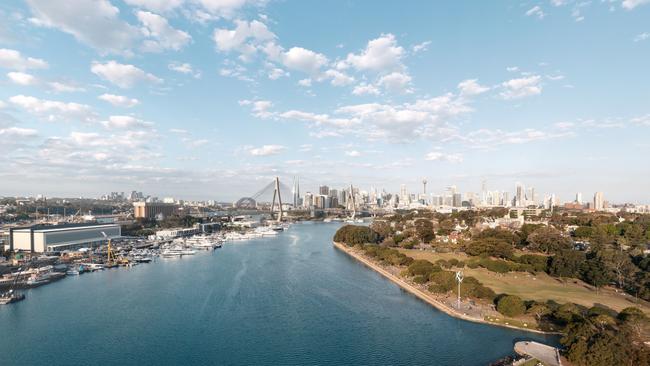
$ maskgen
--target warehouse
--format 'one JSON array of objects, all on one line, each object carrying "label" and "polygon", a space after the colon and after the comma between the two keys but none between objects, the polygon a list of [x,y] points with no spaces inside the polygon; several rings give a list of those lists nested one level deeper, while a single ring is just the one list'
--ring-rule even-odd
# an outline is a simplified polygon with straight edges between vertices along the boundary
[{"label": "warehouse", "polygon": [[121,229],[120,225],[112,224],[99,224],[94,223],[90,224],[39,225],[27,227],[11,228],[10,232],[9,249],[14,251],[45,252],[59,252],[67,250],[76,250],[82,248],[97,247],[101,245],[107,244],[107,240],[117,238],[121,236]]}]

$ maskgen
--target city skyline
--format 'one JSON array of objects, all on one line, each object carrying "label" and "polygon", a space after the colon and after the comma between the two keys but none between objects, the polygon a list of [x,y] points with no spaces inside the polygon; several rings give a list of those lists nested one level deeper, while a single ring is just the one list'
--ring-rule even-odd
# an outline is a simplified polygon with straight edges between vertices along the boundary
[{"label": "city skyline", "polygon": [[650,168],[636,161],[648,151],[650,77],[646,67],[650,58],[650,4],[646,1],[617,1],[584,3],[573,1],[524,1],[507,4],[434,4],[419,2],[404,4],[361,1],[314,3],[267,1],[161,1],[149,0],[53,1],[32,0],[0,5],[0,195],[97,196],[112,191],[145,191],[152,195],[229,201],[252,194],[277,175],[286,182],[299,175],[304,193],[321,185],[375,187],[396,193],[404,183],[414,193],[427,178],[427,192],[442,192],[446,186],[457,185],[461,192],[479,192],[485,179],[489,190],[513,192],[517,181],[534,186],[538,194],[553,193],[567,202],[579,191],[590,201],[594,192],[603,192],[610,202],[650,203]]}]

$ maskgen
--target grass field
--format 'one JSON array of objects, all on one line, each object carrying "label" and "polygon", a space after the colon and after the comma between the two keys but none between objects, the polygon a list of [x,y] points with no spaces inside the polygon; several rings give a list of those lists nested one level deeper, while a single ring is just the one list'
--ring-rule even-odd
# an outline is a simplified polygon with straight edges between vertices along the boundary
[{"label": "grass field", "polygon": [[[558,279],[550,276],[545,273],[540,273],[536,276],[523,272],[512,272],[505,274],[490,272],[483,268],[472,269],[466,267],[464,271],[465,275],[474,277],[497,293],[505,293],[519,296],[525,300],[535,300],[540,301],[553,300],[559,303],[571,302],[588,307],[599,305],[618,311],[630,306],[636,306],[643,310],[646,314],[650,314],[650,303],[640,300],[637,304],[633,297],[618,293],[611,289],[602,289],[598,292],[590,286],[579,280],[571,279],[564,283]],[[424,259],[434,262],[440,259],[448,260],[454,258],[465,261],[470,258],[463,253],[435,253],[428,251],[399,249],[405,254],[415,259]]]}]

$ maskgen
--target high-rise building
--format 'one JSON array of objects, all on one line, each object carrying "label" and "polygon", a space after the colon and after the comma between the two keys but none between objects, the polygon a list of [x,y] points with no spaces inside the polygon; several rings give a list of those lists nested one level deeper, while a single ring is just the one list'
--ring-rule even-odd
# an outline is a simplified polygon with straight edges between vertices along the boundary
[{"label": "high-rise building", "polygon": [[400,188],[400,196],[399,198],[400,204],[404,205],[408,205],[410,202],[410,197],[407,189],[405,184],[402,184]]},{"label": "high-rise building", "polygon": [[524,185],[517,181],[516,186],[515,206],[520,207],[524,206],[525,204],[525,189]]},{"label": "high-rise building", "polygon": [[295,177],[294,176],[293,189],[292,187],[293,199],[293,207],[296,208],[300,206],[300,193],[299,178]]},{"label": "high-rise building", "polygon": [[325,185],[319,187],[319,194],[324,195],[329,195],[329,187]]},{"label": "high-rise building", "polygon": [[582,198],[582,194],[583,193],[580,192],[576,193],[576,196],[575,201],[576,203],[581,204],[583,203]]},{"label": "high-rise building", "polygon": [[454,193],[452,197],[452,203],[453,207],[461,207],[462,205],[462,197],[461,193]]},{"label": "high-rise building", "polygon": [[593,204],[593,208],[597,211],[602,211],[604,208],[604,196],[603,192],[596,192],[594,195]]}]

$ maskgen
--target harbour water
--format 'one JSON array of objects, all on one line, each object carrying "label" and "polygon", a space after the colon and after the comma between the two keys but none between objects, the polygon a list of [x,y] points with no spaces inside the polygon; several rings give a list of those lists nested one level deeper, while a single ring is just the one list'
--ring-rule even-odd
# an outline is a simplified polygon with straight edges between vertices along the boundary
[{"label": "harbour water", "polygon": [[86,274],[27,291],[25,301],[0,308],[0,365],[313,365],[483,365],[512,353],[514,341],[522,339],[555,342],[551,337],[467,322],[450,317],[417,299],[332,246],[331,239],[339,224],[302,223],[275,237],[226,244],[222,249],[177,259],[158,259],[155,263]]}]

